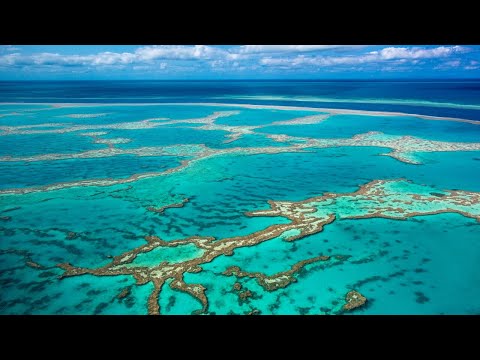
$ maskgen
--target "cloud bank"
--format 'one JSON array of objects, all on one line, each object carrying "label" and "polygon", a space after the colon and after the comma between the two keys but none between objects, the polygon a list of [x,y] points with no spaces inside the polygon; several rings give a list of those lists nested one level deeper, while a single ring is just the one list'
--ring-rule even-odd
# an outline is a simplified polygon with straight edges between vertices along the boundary
[{"label": "cloud bank", "polygon": [[0,71],[71,71],[75,68],[87,71],[112,71],[116,69],[127,69],[132,72],[146,72],[150,71],[178,73],[199,72],[230,72],[273,73],[282,71],[312,73],[324,71],[340,72],[345,71],[390,71],[404,71],[409,68],[422,66],[432,70],[446,71],[454,68],[473,71],[478,69],[479,57],[472,59],[464,58],[466,54],[473,53],[478,54],[478,49],[465,46],[410,47],[404,46],[377,46],[373,47],[353,45],[245,45],[241,46],[179,45],[142,46],[129,51],[105,51],[94,53],[62,53],[62,47],[56,52],[28,52],[28,47],[18,47],[10,45],[0,47]]}]

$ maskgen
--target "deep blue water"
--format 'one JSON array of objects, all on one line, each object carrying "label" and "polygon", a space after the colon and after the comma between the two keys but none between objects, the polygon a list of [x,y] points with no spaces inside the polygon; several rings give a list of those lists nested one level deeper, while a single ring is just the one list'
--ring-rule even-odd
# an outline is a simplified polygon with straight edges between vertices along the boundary
[{"label": "deep blue water", "polygon": [[[226,102],[267,104],[273,101],[234,99],[230,97],[250,96],[318,97],[328,99],[352,99],[369,101],[373,99],[393,100],[411,100],[461,104],[480,105],[480,80],[449,80],[435,81],[413,80],[411,81],[63,81],[59,82],[51,81],[20,82],[8,81],[0,82],[0,102],[84,102],[131,103],[154,102]],[[365,110],[394,111],[466,118],[480,120],[479,111],[457,108],[438,108],[430,106],[419,106],[403,104],[389,104],[357,103],[353,104],[323,101],[319,102],[304,102],[284,100],[273,102],[278,105],[298,105],[302,103],[306,106],[350,108]]]},{"label": "deep blue water", "polygon": [[153,99],[158,97],[175,98],[175,97],[200,99],[212,96],[239,95],[283,95],[300,96],[304,95],[315,96],[350,98],[373,98],[414,99],[434,101],[450,101],[467,104],[480,104],[480,80],[465,81],[459,80],[426,81],[422,80],[400,81],[253,81],[44,81],[26,82],[4,81],[0,82],[0,96],[4,101],[47,102],[49,98],[55,101],[64,100],[84,102],[88,101],[103,102],[108,98],[120,102],[127,98],[142,101],[149,98]]}]

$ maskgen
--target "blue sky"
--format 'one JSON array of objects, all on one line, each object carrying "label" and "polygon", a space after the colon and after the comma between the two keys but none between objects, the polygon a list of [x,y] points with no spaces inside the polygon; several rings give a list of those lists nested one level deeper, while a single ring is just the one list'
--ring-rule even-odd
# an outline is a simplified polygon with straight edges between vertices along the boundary
[{"label": "blue sky", "polygon": [[123,46],[93,45],[67,45],[31,46],[1,45],[0,50],[0,80],[49,80],[146,79],[213,79],[343,79],[356,78],[369,79],[410,78],[480,78],[480,46],[476,45],[401,46],[315,45],[245,45],[241,46],[189,45],[133,45]]}]

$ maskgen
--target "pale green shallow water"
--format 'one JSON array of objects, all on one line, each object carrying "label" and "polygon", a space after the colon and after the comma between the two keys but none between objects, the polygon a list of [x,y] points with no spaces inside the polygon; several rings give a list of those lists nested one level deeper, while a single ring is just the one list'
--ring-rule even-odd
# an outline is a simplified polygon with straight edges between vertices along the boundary
[{"label": "pale green shallow water", "polygon": [[[146,235],[156,235],[168,241],[194,236],[212,236],[218,239],[246,235],[290,220],[280,217],[246,217],[244,212],[268,208],[267,200],[297,201],[324,194],[352,192],[372,180],[406,178],[414,183],[394,191],[420,194],[452,189],[480,192],[480,152],[423,152],[414,155],[424,164],[411,165],[383,155],[385,147],[340,147],[299,152],[249,155],[229,153],[202,159],[176,173],[110,186],[89,186],[0,196],[0,285],[0,314],[147,314],[147,298],[154,287],[151,283],[138,286],[132,276],[121,275],[108,277],[88,275],[58,279],[63,272],[55,264],[68,262],[76,266],[95,268],[108,264],[113,257],[144,244]],[[203,266],[203,272],[184,274],[186,283],[204,285],[209,302],[209,314],[243,314],[257,308],[263,314],[322,314],[335,312],[344,302],[344,295],[353,288],[368,298],[367,305],[352,314],[479,314],[480,280],[480,223],[474,219],[450,213],[409,218],[404,221],[374,218],[358,220],[337,219],[318,234],[290,242],[277,238],[255,246],[236,249],[232,256],[220,256]],[[217,119],[216,125],[263,125],[310,115],[307,111],[281,111],[199,106],[120,106],[63,108],[44,110],[48,106],[0,105],[2,114],[19,110],[21,115],[0,117],[1,127],[58,122],[97,125],[136,121],[156,117],[175,119],[201,118],[218,111],[239,111],[238,115]],[[164,171],[176,167],[186,158],[173,149],[170,156],[147,156],[127,155],[82,159],[0,162],[0,190],[25,188],[92,179],[124,179],[134,174]],[[396,117],[379,117],[338,115],[316,125],[264,127],[256,132],[319,138],[344,138],[368,131],[380,131],[388,135],[410,135],[426,139],[461,142],[480,141],[479,125]],[[130,138],[131,143],[116,145],[121,149],[203,143],[211,149],[223,149],[286,146],[260,135],[248,135],[231,143],[224,143],[226,131],[195,130],[198,125],[179,124],[183,128],[173,126],[136,130],[88,130],[109,132],[103,138]],[[76,133],[0,135],[0,156],[18,157],[55,153],[71,154],[108,147]],[[267,292],[253,279],[221,275],[228,266],[239,266],[242,270],[270,275],[287,270],[297,262],[320,255],[351,255],[344,263],[316,263],[308,265],[297,276],[297,281],[285,288]],[[201,256],[203,252],[192,245],[159,249],[138,256],[130,266],[153,267],[164,261],[175,263]],[[163,314],[189,314],[202,307],[191,295],[170,289],[165,284],[158,300]],[[167,209],[161,214],[146,210],[148,206],[158,207],[179,202],[185,198],[190,199],[184,207]],[[232,287],[237,280],[254,296],[242,302]],[[334,206],[349,214],[355,213],[363,202],[344,204],[340,201]],[[94,118],[68,118],[67,114],[108,114]],[[46,269],[36,269],[25,265],[30,260],[40,264]],[[130,293],[122,299],[116,297],[127,287]],[[194,148],[192,156],[202,148]]]}]

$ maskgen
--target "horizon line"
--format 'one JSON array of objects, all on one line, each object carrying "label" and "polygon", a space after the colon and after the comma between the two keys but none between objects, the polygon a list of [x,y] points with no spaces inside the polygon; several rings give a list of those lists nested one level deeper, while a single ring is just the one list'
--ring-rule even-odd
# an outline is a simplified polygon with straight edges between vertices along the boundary
[{"label": "horizon line", "polygon": [[320,79],[307,79],[297,78],[299,79],[292,78],[284,79],[280,78],[264,79],[251,79],[245,78],[247,79],[54,79],[56,80],[48,79],[0,79],[0,82],[90,82],[121,81],[132,82],[139,81],[162,82],[243,82],[247,81],[252,82],[281,81],[291,81],[314,82],[328,82],[337,81],[344,82],[353,81],[386,82],[392,82],[397,81],[401,82],[418,81],[480,81],[480,78],[400,78],[380,79],[358,78]]}]

